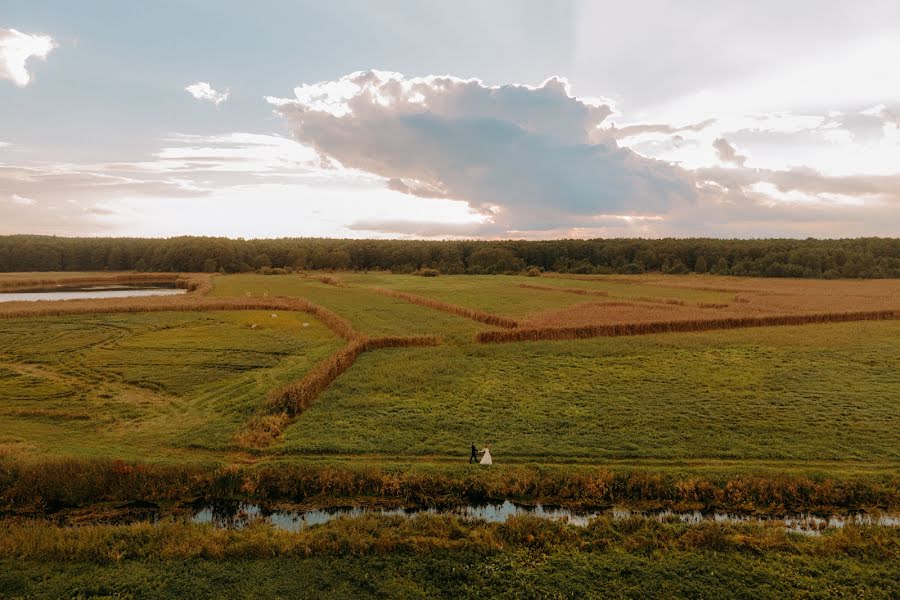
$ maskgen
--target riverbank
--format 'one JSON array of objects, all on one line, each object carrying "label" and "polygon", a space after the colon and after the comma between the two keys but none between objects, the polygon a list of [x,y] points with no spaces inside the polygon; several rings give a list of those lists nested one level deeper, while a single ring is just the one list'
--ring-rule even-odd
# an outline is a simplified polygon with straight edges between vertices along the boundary
[{"label": "riverbank", "polygon": [[536,597],[660,597],[789,596],[891,598],[900,592],[900,529],[856,525],[827,530],[820,536],[806,536],[764,524],[663,522],[645,518],[595,518],[585,528],[522,515],[500,523],[464,520],[452,516],[420,514],[410,518],[371,515],[341,519],[292,533],[259,522],[240,530],[171,522],[117,526],[58,527],[45,523],[0,522],[0,596],[41,598],[103,595],[115,597],[177,598],[189,592],[192,598],[217,597],[226,589],[231,597],[386,597],[397,598]]}]

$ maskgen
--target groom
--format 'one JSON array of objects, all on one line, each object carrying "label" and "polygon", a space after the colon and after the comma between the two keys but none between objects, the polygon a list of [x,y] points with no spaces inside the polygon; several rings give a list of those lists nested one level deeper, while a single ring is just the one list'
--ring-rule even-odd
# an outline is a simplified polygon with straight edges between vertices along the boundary
[{"label": "groom", "polygon": [[474,462],[477,462],[477,451],[474,442],[472,442],[471,447],[471,451],[469,463],[470,464]]}]

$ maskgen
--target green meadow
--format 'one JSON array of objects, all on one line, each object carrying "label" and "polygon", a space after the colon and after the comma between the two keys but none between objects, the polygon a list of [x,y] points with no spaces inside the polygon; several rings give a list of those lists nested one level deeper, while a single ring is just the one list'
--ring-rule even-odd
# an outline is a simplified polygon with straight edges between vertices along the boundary
[{"label": "green meadow", "polygon": [[[263,524],[231,532],[164,519],[160,524],[99,524],[139,500],[179,514],[187,503],[218,497],[264,503],[429,505],[490,499],[653,508],[737,510],[759,514],[856,509],[896,512],[900,499],[900,320],[887,320],[479,345],[474,336],[491,325],[374,292],[381,287],[512,318],[579,305],[585,295],[525,288],[522,284],[604,291],[610,299],[659,298],[693,303],[734,301],[734,294],[703,284],[680,288],[641,278],[630,281],[488,276],[439,276],[339,273],[324,283],[317,274],[214,276],[211,297],[302,297],[344,318],[365,339],[439,336],[438,346],[367,348],[332,378],[307,409],[292,415],[265,412],[275,390],[325,371],[320,367],[349,344],[309,313],[266,310],[201,310],[6,318],[0,320],[0,511],[0,597],[160,598],[255,597],[363,598],[598,597],[897,597],[897,529],[851,525],[810,539],[774,526],[598,520],[583,528],[526,518],[501,524],[472,523],[438,515],[407,519],[348,517],[291,534]],[[250,447],[240,440],[249,423],[274,428],[269,443]],[[492,468],[467,465],[470,442],[493,452]],[[44,510],[60,522],[87,523],[75,528],[30,519]]]},{"label": "green meadow", "polygon": [[136,459],[189,459],[193,451],[204,461],[223,460],[231,438],[271,389],[303,376],[309,367],[340,347],[341,340],[308,314],[283,312],[273,319],[270,312],[251,311],[243,312],[172,312],[116,315],[55,317],[3,321],[0,330],[0,446],[27,455],[85,456]]},{"label": "green meadow", "polygon": [[900,461],[900,371],[894,368],[900,358],[900,322],[888,321],[566,341],[396,349],[366,353],[286,431],[283,443],[273,449],[288,454],[400,454],[451,457],[464,455],[470,441],[490,446],[496,462],[547,462],[618,459],[742,459],[776,461]]},{"label": "green meadow", "polygon": [[[497,465],[666,461],[746,461],[790,465],[851,463],[890,466],[900,462],[900,370],[900,322],[879,321],[505,344],[475,344],[473,335],[490,327],[468,319],[372,292],[370,287],[387,287],[510,315],[554,309],[583,300],[583,296],[522,288],[518,284],[535,278],[496,276],[450,276],[427,278],[404,275],[343,273],[333,276],[341,285],[324,284],[317,276],[232,275],[215,277],[212,296],[300,296],[335,312],[367,336],[438,335],[444,342],[439,346],[373,350],[364,353],[317,398],[312,407],[292,420],[273,444],[256,452],[258,460],[416,461],[453,462],[465,456],[470,442],[491,447]],[[250,311],[89,315],[3,320],[0,338],[0,447],[17,454],[215,462],[228,464],[237,448],[233,437],[276,388],[299,378],[345,343],[308,313]],[[653,296],[648,284],[540,278],[541,285],[589,285],[615,295]],[[656,294],[681,294],[682,299],[715,300],[722,292],[656,287]]]}]

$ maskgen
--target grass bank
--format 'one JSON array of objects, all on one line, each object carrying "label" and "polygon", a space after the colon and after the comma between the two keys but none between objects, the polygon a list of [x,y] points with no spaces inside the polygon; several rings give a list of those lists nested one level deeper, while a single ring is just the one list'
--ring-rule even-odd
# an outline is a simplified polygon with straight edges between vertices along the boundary
[{"label": "grass bank", "polygon": [[291,534],[263,525],[232,531],[175,523],[144,525],[59,528],[41,523],[0,523],[0,595],[41,598],[74,597],[208,598],[216,597],[274,597],[507,598],[734,597],[786,596],[892,598],[900,592],[900,530],[854,526],[813,538],[787,533],[783,529],[758,525],[660,523],[638,518],[616,521],[598,518],[582,529],[532,518],[516,518],[501,524],[472,523],[445,516],[420,515],[410,519],[371,516],[339,520]]},{"label": "grass bank", "polygon": [[723,510],[757,514],[782,514],[813,511],[827,513],[854,511],[896,511],[900,506],[900,481],[895,473],[849,474],[839,477],[820,472],[796,473],[754,471],[745,467],[733,470],[700,470],[683,467],[651,469],[622,466],[608,468],[574,465],[551,467],[510,466],[487,470],[466,465],[400,464],[392,466],[271,464],[235,466],[130,463],[119,461],[60,459],[35,462],[0,460],[0,509],[15,513],[47,513],[63,508],[115,502],[179,503],[230,498],[266,503],[289,502],[311,505],[390,504],[405,506],[450,506],[474,503],[498,503],[508,500],[569,506],[693,509]]}]

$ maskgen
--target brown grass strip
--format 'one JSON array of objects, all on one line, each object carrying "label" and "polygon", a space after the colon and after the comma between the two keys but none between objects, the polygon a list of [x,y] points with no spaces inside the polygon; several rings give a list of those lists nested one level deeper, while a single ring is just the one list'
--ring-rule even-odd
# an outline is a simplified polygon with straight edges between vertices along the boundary
[{"label": "brown grass strip", "polygon": [[521,288],[544,291],[559,292],[589,296],[597,296],[606,297],[610,295],[607,291],[599,290],[592,290],[579,288],[561,287],[547,286],[523,283],[517,286]]},{"label": "brown grass strip", "polygon": [[669,321],[607,325],[593,325],[577,327],[522,328],[508,331],[486,331],[478,333],[474,339],[479,343],[495,343],[546,340],[580,339],[596,337],[608,337],[683,332],[689,332],[752,327],[781,326],[868,320],[891,320],[899,317],[896,311],[867,311],[863,312],[822,313],[816,314],[726,318],[683,321]]},{"label": "brown grass strip", "polygon": [[319,276],[315,278],[322,283],[329,285],[341,287],[346,287],[346,284],[340,279],[335,276]]},{"label": "brown grass strip", "polygon": [[684,300],[672,298],[644,297],[634,297],[629,300],[647,303],[669,305],[686,306],[687,304]]},{"label": "brown grass strip", "polygon": [[390,289],[370,286],[369,290],[379,294],[403,300],[410,303],[416,304],[470,319],[490,325],[505,328],[518,328],[518,322],[510,318],[465,307],[417,295]]}]

